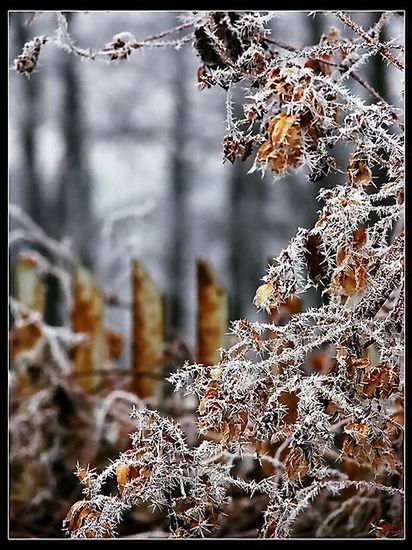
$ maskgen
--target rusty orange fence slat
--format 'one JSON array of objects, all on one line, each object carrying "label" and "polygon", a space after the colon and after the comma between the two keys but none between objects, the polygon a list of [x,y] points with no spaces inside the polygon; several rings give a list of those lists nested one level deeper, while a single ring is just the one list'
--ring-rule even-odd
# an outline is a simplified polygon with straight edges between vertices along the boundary
[{"label": "rusty orange fence slat", "polygon": [[73,352],[73,371],[76,381],[87,391],[92,391],[97,388],[101,380],[101,371],[103,367],[104,359],[103,301],[103,294],[96,284],[92,276],[85,268],[78,266],[74,272],[72,285],[73,299],[71,318],[73,331],[87,335],[87,341],[75,346]]},{"label": "rusty orange fence slat", "polygon": [[164,298],[157,286],[139,261],[133,260],[132,265],[132,351],[133,389],[140,398],[151,398],[155,400],[159,400],[162,390],[162,382],[161,378],[162,370],[163,339],[164,333]]},{"label": "rusty orange fence slat", "polygon": [[228,297],[226,291],[217,278],[208,262],[202,258],[197,261],[197,279],[198,295],[197,318],[197,340],[198,362],[204,365],[212,365],[217,363],[220,358],[218,348],[223,347],[225,342],[225,338],[228,328],[229,315],[228,310]]},{"label": "rusty orange fence slat", "polygon": [[[26,253],[19,256],[16,263],[16,297],[19,302],[31,310],[38,312],[43,316],[45,308],[45,287],[39,276],[36,256]],[[10,357],[13,362],[19,353],[31,349],[38,340],[41,334],[40,328],[35,323],[30,323],[26,325],[10,331]]]}]

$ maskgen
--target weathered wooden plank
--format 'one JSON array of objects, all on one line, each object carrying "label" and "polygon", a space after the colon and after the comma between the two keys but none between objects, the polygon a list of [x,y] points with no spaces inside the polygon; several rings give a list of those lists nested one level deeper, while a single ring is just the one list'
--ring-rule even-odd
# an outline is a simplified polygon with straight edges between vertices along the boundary
[{"label": "weathered wooden plank", "polygon": [[133,260],[132,265],[132,354],[133,388],[139,398],[152,398],[155,402],[160,398],[163,386],[162,381],[162,363],[164,328],[164,306],[162,293],[139,261]]},{"label": "weathered wooden plank", "polygon": [[197,338],[198,362],[204,365],[212,365],[218,363],[220,356],[218,349],[224,346],[225,340],[225,336],[228,330],[229,313],[228,308],[228,299],[227,292],[218,280],[207,260],[199,259],[197,262],[197,281],[198,293],[197,316]]},{"label": "weathered wooden plank", "polygon": [[87,341],[75,346],[73,350],[73,372],[78,383],[87,391],[92,391],[96,389],[101,381],[104,358],[103,302],[103,296],[92,275],[85,268],[78,266],[75,270],[72,283],[73,301],[71,316],[72,328],[74,332],[87,335]]},{"label": "weathered wooden plank", "polygon": [[[16,263],[16,297],[19,302],[31,310],[36,311],[44,316],[45,304],[45,287],[39,276],[37,258],[28,252],[19,256]],[[31,349],[41,336],[41,330],[37,324],[29,323],[23,326],[10,330],[10,358],[12,362],[20,353]]]},{"label": "weathered wooden plank", "polygon": [[35,255],[28,253],[20,255],[17,260],[16,267],[16,299],[30,309],[38,312],[44,315],[45,305],[45,287],[39,276],[38,269],[38,263]]}]

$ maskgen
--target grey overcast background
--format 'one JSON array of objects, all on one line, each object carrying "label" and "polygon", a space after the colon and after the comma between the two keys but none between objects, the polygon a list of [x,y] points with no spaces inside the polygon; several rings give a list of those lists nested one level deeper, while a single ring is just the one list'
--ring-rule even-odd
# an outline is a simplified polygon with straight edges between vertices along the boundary
[{"label": "grey overcast background", "polygon": [[[169,313],[169,335],[179,334],[194,346],[196,293],[195,280],[195,262],[198,257],[208,258],[231,295],[231,316],[254,319],[260,316],[251,300],[265,270],[266,261],[284,248],[299,226],[310,227],[320,206],[316,199],[317,190],[329,182],[310,183],[302,171],[273,184],[271,176],[245,175],[250,165],[222,165],[222,142],[225,130],[225,92],[220,89],[197,91],[196,74],[200,61],[190,43],[179,50],[154,48],[135,51],[128,61],[109,64],[86,62],[46,44],[41,53],[37,72],[28,79],[14,71],[9,72],[9,201],[18,205],[53,238],[71,240],[74,248],[105,290],[126,301],[129,297],[130,259],[140,259],[174,305],[174,314]],[[119,32],[129,31],[139,40],[178,25],[178,12],[74,12],[69,17],[72,36],[81,47],[101,47]],[[334,26],[347,34],[339,20],[331,14],[318,14],[314,17],[302,12],[279,12],[272,24],[273,36],[293,46],[307,46],[318,42],[320,35]],[[28,26],[26,13],[9,12],[9,67],[25,41],[35,36],[52,33],[56,27],[56,14],[42,11]],[[389,102],[399,106],[403,84],[392,66],[382,71],[382,64],[371,62],[363,74]],[[108,309],[106,317],[111,328],[128,335],[129,319],[126,310]],[[403,37],[403,19],[395,16],[387,26],[385,39]],[[378,20],[380,13],[351,13],[351,17],[367,29]],[[364,89],[355,82],[347,82],[364,100],[371,101]],[[28,244],[20,241],[12,245],[11,257]],[[56,311],[53,318],[55,322],[67,317],[64,311]],[[318,298],[311,294],[305,305],[313,305]],[[129,362],[127,351],[122,360],[123,366]],[[10,228],[18,227],[18,223],[13,217]]]}]

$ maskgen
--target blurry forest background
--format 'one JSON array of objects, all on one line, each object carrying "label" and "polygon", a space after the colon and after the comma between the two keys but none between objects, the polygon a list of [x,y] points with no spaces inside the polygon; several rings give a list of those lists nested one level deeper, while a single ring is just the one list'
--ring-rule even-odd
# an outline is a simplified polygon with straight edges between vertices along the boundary
[{"label": "blurry forest background", "polygon": [[[87,62],[47,44],[42,50],[37,71],[28,79],[12,70],[9,74],[9,171],[10,235],[15,235],[10,244],[10,295],[14,295],[14,263],[21,249],[37,247],[15,233],[22,224],[21,210],[53,238],[72,250],[91,271],[104,291],[126,302],[130,299],[130,260],[139,258],[167,297],[167,338],[182,337],[190,349],[195,345],[196,285],[196,258],[207,258],[230,295],[230,318],[264,319],[264,313],[258,313],[252,301],[270,258],[278,254],[300,227],[311,227],[320,206],[316,199],[320,187],[334,186],[334,175],[312,184],[302,171],[273,184],[270,172],[262,179],[259,173],[247,175],[251,162],[222,164],[222,141],[225,130],[225,91],[215,88],[198,91],[195,74],[201,62],[189,42],[180,49],[144,48],[133,53],[128,61],[108,64]],[[119,32],[130,31],[139,40],[176,26],[180,12],[75,12],[68,15],[71,35],[81,47],[100,48]],[[272,22],[272,33],[278,40],[299,48],[317,43],[321,34],[333,26],[347,32],[332,14],[309,16],[304,12],[281,12]],[[37,35],[52,34],[56,26],[55,12],[41,12],[27,25],[28,13],[9,12],[9,67],[26,41]],[[402,84],[394,67],[385,68],[377,56],[358,72],[391,104],[400,105]],[[107,324],[125,337],[124,351],[117,364],[126,369],[130,360],[130,314],[123,308],[109,308],[105,315]],[[68,314],[59,280],[50,274],[46,321],[51,325],[63,325]],[[394,16],[385,27],[383,41],[403,35],[403,18]],[[352,12],[350,16],[367,30],[377,22],[381,13]],[[350,78],[346,84],[368,103],[373,100],[365,89]],[[313,293],[306,297],[305,307],[317,305],[321,298]]]}]

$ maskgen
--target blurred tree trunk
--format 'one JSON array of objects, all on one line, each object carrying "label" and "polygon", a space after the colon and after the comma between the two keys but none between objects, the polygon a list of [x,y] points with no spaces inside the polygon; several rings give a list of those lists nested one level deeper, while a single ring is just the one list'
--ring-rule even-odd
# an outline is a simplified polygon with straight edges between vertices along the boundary
[{"label": "blurred tree trunk", "polygon": [[[82,108],[81,86],[79,80],[79,59],[72,55],[65,55],[61,57],[61,77],[63,88],[63,94],[60,124],[63,141],[63,158],[61,166],[56,205],[56,214],[53,221],[55,225],[54,230],[60,237],[66,235],[73,239],[74,247],[83,264],[90,268],[93,260],[91,232],[94,225],[92,206],[92,184],[87,161],[87,148],[85,136],[84,114]],[[72,28],[77,14],[70,13],[66,14],[69,24]]]},{"label": "blurred tree trunk", "polygon": [[[36,137],[39,123],[39,117],[38,113],[39,105],[39,87],[40,81],[35,75],[31,78],[21,78],[21,83],[23,95],[22,100],[22,113],[20,119],[20,123],[21,141],[23,149],[23,162],[24,168],[23,175],[24,179],[23,194],[23,208],[32,219],[40,226],[44,226],[44,212],[46,209],[42,203],[41,180],[37,163],[37,157],[38,155]],[[26,12],[15,15],[14,22],[17,43],[20,50],[26,42],[32,38],[28,29],[25,23],[27,16]]]},{"label": "blurred tree trunk", "polygon": [[[39,151],[37,137],[40,116],[39,112],[41,105],[41,93],[40,86],[41,80],[34,74],[30,79],[25,77],[20,78],[20,84],[22,92],[21,108],[19,120],[20,141],[22,145],[21,173],[22,183],[22,194],[19,200],[23,209],[34,222],[46,230],[46,225],[49,205],[45,196],[42,192],[42,179],[38,163]],[[26,25],[27,13],[14,14],[13,20],[17,49],[20,54],[24,44],[32,38],[31,29]],[[15,265],[20,247],[14,248],[10,252],[10,293],[15,296]],[[48,250],[39,243],[30,243],[30,247],[49,258]]]},{"label": "blurred tree trunk", "polygon": [[185,289],[185,273],[186,269],[185,262],[187,255],[188,198],[189,191],[188,172],[189,168],[185,159],[185,146],[187,142],[188,117],[187,113],[188,105],[185,55],[184,51],[172,52],[174,73],[172,84],[172,91],[174,99],[174,109],[170,140],[171,144],[170,161],[170,200],[171,212],[170,245],[168,263],[168,267],[170,286],[170,293],[168,297],[168,325],[174,334],[182,334],[185,327],[186,310]]},{"label": "blurred tree trunk", "polygon": [[[255,292],[265,271],[265,264],[268,253],[265,249],[265,231],[264,204],[267,199],[266,186],[259,173],[247,174],[249,166],[237,159],[230,168],[229,181],[229,206],[228,221],[230,301],[230,319],[238,319],[246,316],[251,306]],[[243,114],[242,103],[239,98],[234,98],[234,118],[242,118]]]},{"label": "blurred tree trunk", "polygon": [[[92,206],[92,183],[88,166],[87,155],[87,146],[85,136],[84,113],[82,107],[82,92],[79,80],[79,59],[72,55],[62,55],[60,62],[62,94],[60,125],[63,144],[63,157],[59,170],[55,203],[55,208],[48,211],[49,231],[52,236],[59,238],[66,236],[72,240],[74,250],[83,265],[92,269],[94,259],[93,248],[95,236],[93,235],[94,221]],[[48,290],[46,308],[46,320],[53,325],[61,325],[65,316],[62,310],[62,290],[60,281],[53,275],[49,275],[47,282]],[[77,13],[65,13],[69,24],[73,27]]]}]

